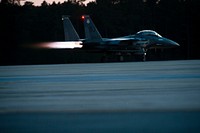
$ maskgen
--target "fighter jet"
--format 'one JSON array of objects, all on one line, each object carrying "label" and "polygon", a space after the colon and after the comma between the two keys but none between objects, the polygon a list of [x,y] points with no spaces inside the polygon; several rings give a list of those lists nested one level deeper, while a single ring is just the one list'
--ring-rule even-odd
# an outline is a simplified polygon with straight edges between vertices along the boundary
[{"label": "fighter jet", "polygon": [[[144,30],[140,31],[133,35],[131,35],[115,38],[102,38],[101,34],[99,32],[91,19],[89,15],[83,15],[82,18],[84,22],[85,35],[85,39],[80,39],[77,35],[76,31],[75,30],[70,32],[70,34],[72,34],[76,33],[75,38],[76,39],[82,42],[83,47],[81,48],[88,50],[95,50],[102,51],[106,53],[111,52],[123,56],[123,53],[130,53],[136,55],[141,55],[144,62],[146,59],[146,53],[148,49],[157,48],[155,49],[160,48],[164,49],[165,48],[170,48],[177,47],[180,45],[174,41],[171,40],[164,37],[163,37],[156,32],[152,30]],[[72,28],[70,29],[74,29],[72,25],[68,26]],[[68,23],[71,23],[69,19],[67,19]]]}]

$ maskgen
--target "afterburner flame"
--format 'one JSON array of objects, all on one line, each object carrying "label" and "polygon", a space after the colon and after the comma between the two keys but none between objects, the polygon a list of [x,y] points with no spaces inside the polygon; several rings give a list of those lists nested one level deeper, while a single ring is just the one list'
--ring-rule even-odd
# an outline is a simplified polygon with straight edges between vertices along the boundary
[{"label": "afterburner flame", "polygon": [[67,42],[48,42],[36,44],[32,47],[39,48],[55,49],[71,49],[78,48],[82,48],[82,44],[81,46],[82,42],[80,41],[71,41]]}]

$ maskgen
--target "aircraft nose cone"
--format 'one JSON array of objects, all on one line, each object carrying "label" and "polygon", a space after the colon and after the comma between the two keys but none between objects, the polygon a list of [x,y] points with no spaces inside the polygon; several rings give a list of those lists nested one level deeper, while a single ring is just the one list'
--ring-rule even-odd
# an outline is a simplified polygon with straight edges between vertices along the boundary
[{"label": "aircraft nose cone", "polygon": [[180,46],[177,42],[170,40],[171,42],[169,43],[173,46],[171,47],[179,47]]},{"label": "aircraft nose cone", "polygon": [[179,44],[175,42],[175,46],[177,47],[181,46]]},{"label": "aircraft nose cone", "polygon": [[169,39],[164,39],[166,46],[171,47],[179,47],[180,45],[176,42]]}]

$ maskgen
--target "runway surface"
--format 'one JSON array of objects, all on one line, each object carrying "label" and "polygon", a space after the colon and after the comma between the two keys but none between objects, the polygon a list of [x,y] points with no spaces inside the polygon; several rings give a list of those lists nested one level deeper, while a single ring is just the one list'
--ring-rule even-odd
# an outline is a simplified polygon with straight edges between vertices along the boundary
[{"label": "runway surface", "polygon": [[78,132],[97,132],[101,133],[106,132],[167,132],[200,132],[200,60],[170,61],[146,62],[120,63],[84,64],[43,65],[15,66],[0,66],[0,132]]}]

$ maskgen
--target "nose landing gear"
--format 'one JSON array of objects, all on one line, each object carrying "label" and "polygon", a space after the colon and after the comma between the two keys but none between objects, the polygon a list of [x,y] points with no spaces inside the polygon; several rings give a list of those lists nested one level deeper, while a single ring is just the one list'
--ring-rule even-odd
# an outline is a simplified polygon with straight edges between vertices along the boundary
[{"label": "nose landing gear", "polygon": [[143,61],[146,61],[146,51],[143,55]]}]

